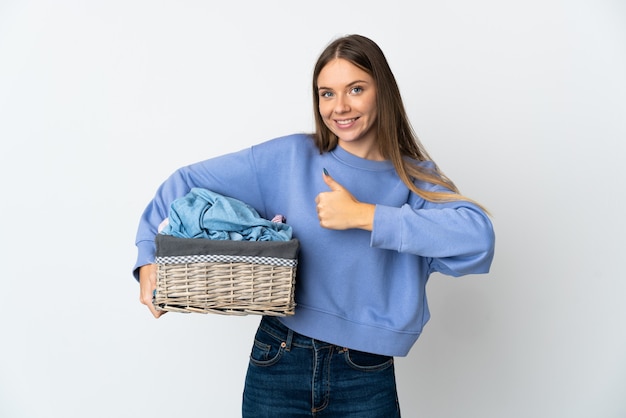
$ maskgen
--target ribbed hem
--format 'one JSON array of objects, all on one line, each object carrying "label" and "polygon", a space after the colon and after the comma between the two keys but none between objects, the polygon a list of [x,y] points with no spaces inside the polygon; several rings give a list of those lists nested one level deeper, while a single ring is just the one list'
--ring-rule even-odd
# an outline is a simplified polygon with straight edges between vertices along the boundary
[{"label": "ribbed hem", "polygon": [[377,326],[356,323],[340,317],[297,304],[295,316],[289,317],[278,318],[284,325],[299,333],[309,337],[352,349],[376,354],[405,357],[419,337],[420,332],[404,332]]}]

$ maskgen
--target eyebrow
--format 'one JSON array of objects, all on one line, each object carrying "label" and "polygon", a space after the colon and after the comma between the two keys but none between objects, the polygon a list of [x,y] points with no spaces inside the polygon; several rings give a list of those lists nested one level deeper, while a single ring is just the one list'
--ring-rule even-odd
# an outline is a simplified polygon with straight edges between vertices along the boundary
[{"label": "eyebrow", "polygon": [[[369,84],[369,82],[365,80],[355,80],[346,85],[347,88],[356,84]],[[333,90],[330,87],[318,86],[318,91],[321,90]]]}]

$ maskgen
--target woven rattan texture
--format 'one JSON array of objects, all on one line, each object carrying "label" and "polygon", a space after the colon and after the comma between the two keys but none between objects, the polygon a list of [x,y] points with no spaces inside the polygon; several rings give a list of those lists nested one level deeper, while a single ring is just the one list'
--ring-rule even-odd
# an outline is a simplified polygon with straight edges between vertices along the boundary
[{"label": "woven rattan texture", "polygon": [[252,314],[278,316],[293,315],[295,307],[294,297],[295,279],[295,266],[274,265],[240,262],[197,262],[195,263],[167,264],[157,264],[157,286],[154,303],[160,310],[188,313],[215,313],[229,315],[245,315]]}]

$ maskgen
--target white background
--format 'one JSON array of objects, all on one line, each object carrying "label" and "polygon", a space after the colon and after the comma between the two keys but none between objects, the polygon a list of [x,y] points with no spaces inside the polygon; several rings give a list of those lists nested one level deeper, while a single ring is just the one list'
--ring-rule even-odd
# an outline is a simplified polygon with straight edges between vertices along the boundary
[{"label": "white background", "polygon": [[442,1],[150,1],[146,0],[70,1],[0,0],[0,221],[0,417],[224,417],[239,417],[241,393],[256,317],[169,314],[156,321],[138,301],[138,286],[130,275],[135,256],[134,237],[139,216],[161,181],[179,166],[289,133],[313,130],[310,81],[314,61],[327,43],[340,34],[359,33],[374,39],[385,52],[401,88],[412,123],[431,155],[464,192],[492,210],[498,246],[491,274],[456,279],[434,275],[428,287],[433,318],[408,357],[396,361],[403,417],[461,418],[626,418],[626,287],[625,260],[626,3],[618,0]]}]

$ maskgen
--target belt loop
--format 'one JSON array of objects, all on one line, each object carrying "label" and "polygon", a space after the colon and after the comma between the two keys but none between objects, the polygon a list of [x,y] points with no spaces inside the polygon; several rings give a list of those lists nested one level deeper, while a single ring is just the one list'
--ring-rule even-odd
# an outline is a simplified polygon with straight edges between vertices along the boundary
[{"label": "belt loop", "polygon": [[294,332],[289,328],[288,329],[287,338],[285,343],[286,343],[285,349],[287,350],[285,351],[290,351],[291,346]]}]

